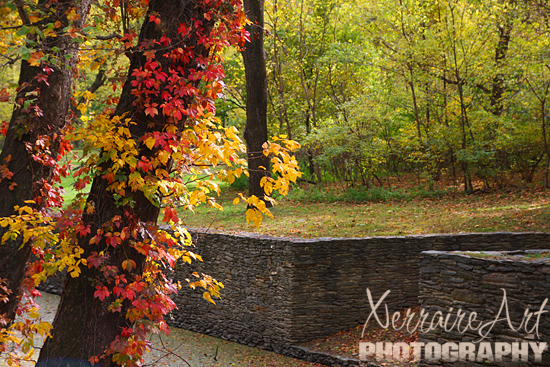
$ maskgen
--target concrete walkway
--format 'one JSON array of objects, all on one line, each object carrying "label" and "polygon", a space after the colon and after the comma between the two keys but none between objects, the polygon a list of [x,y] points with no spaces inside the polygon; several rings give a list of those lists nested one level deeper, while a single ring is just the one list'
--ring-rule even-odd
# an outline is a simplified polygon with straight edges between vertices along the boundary
[{"label": "concrete walkway", "polygon": [[[177,328],[171,328],[170,336],[162,335],[161,340],[158,335],[152,336],[153,351],[147,355],[146,366],[178,367],[190,366],[195,367],[229,367],[233,366],[246,367],[314,367],[314,364],[278,355],[273,353],[211,337]],[[60,297],[42,291],[42,296],[36,300],[41,308],[40,312],[44,321],[52,322],[59,302]],[[37,344],[41,345],[44,340],[37,340]],[[33,357],[38,358],[38,349]],[[33,365],[29,363],[29,367]]]}]

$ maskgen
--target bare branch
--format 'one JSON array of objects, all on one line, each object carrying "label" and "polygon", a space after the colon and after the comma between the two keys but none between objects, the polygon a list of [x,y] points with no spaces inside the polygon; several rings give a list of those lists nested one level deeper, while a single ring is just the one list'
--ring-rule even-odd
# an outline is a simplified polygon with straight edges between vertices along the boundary
[{"label": "bare branch", "polygon": [[0,57],[2,57],[8,60],[8,61],[1,65],[0,64],[0,68],[8,65],[12,65],[16,63],[20,58],[20,56],[13,58],[15,57],[8,57],[10,56],[0,54]]},{"label": "bare branch", "polygon": [[4,30],[17,29],[21,28],[24,25],[16,25],[16,26],[0,27],[0,31]]},{"label": "bare branch", "polygon": [[119,39],[123,37],[117,33],[111,33],[113,34],[102,36],[96,36],[95,38],[99,40],[110,40],[115,38]]}]

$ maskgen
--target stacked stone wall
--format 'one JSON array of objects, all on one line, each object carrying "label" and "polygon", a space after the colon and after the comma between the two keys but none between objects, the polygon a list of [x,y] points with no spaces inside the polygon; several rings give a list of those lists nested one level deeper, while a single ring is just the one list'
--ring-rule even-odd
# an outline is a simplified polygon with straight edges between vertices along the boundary
[{"label": "stacked stone wall", "polygon": [[[278,352],[289,354],[288,346],[326,336],[364,323],[371,311],[366,292],[368,287],[376,301],[388,290],[392,290],[385,302],[391,311],[418,305],[420,276],[419,257],[421,252],[430,250],[445,251],[503,251],[521,249],[544,249],[550,247],[550,233],[495,233],[427,235],[392,237],[336,238],[301,239],[239,234],[207,233],[195,230],[191,232],[195,246],[192,251],[202,256],[204,262],[196,262],[192,265],[180,264],[172,275],[175,281],[180,281],[184,286],[175,300],[179,308],[170,315],[168,321],[171,325]],[[215,299],[216,306],[203,299],[203,289],[191,290],[185,287],[186,279],[192,279],[193,271],[210,275],[224,284],[221,299]],[[63,283],[59,277],[41,288],[58,294]]]},{"label": "stacked stone wall", "polygon": [[[481,343],[488,343],[494,356],[497,343],[545,342],[550,344],[550,305],[545,301],[550,295],[550,258],[540,256],[541,251],[530,251],[465,253],[429,251],[420,254],[420,289],[419,298],[420,306],[431,315],[440,310],[445,316],[451,315],[446,330],[440,328],[418,335],[421,342],[451,343],[474,342],[478,351]],[[543,353],[541,361],[537,363],[531,349],[528,361],[520,360],[513,363],[511,352],[503,357],[501,361],[492,360],[486,361],[424,361],[422,365],[443,366],[486,366],[490,365],[507,366],[550,366],[550,352]],[[459,309],[467,315],[459,326],[451,327],[458,320],[456,316]],[[475,321],[468,327],[469,318],[472,313],[476,313]],[[532,315],[528,322],[523,318],[527,309]],[[485,325],[481,334],[476,328],[480,325]],[[541,311],[540,317],[535,313]]]},{"label": "stacked stone wall", "polygon": [[385,301],[391,311],[418,305],[419,287],[419,254],[428,250],[453,251],[481,250],[488,251],[523,249],[543,249],[549,247],[550,233],[495,233],[390,237],[294,239],[252,235],[232,235],[194,231],[193,236],[197,252],[205,261],[195,266],[182,266],[175,274],[175,279],[189,278],[189,272],[196,271],[206,273],[223,282],[225,286],[221,299],[214,306],[202,299],[202,293],[183,289],[176,299],[180,309],[172,315],[171,324],[250,345],[276,350],[288,345],[312,340],[363,324],[371,311],[366,292],[369,287],[376,301],[387,289],[392,291]]}]

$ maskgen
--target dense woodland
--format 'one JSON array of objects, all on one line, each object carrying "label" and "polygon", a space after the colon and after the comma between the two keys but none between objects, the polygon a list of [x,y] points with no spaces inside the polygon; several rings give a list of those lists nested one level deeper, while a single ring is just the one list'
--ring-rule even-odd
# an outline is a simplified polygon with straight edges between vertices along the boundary
[{"label": "dense woodland", "polygon": [[[548,187],[549,145],[549,115],[547,103],[550,89],[550,8],[548,1],[468,0],[413,1],[407,0],[357,1],[335,0],[324,1],[273,0],[266,2],[266,48],[268,60],[270,132],[286,134],[304,145],[301,155],[302,166],[313,181],[344,181],[350,184],[388,186],[389,179],[412,173],[430,185],[442,178],[452,179],[468,192],[478,189],[489,190],[520,182]],[[242,125],[243,89],[240,61],[236,54],[229,72],[231,92],[221,110],[227,114],[228,123]]]},{"label": "dense woodland", "polygon": [[[548,188],[550,157],[547,102],[550,89],[550,4],[545,0],[510,1],[484,0],[411,1],[397,0],[371,1],[332,0],[328,1],[270,0],[265,3],[265,44],[268,72],[268,119],[270,135],[285,134],[304,145],[299,157],[310,181],[338,181],[353,185],[392,187],[389,178],[399,179],[402,175],[411,173],[431,186],[442,178],[451,179],[468,192],[478,189],[488,190],[519,182]],[[76,107],[84,102],[92,113],[105,108],[105,98],[93,98],[107,93],[108,86],[120,79],[128,61],[119,55],[106,58],[100,55],[89,61],[89,69],[81,69],[74,113],[82,115]],[[223,100],[217,102],[218,115],[226,125],[235,125],[242,130],[245,124],[246,91],[242,58],[238,51],[227,51],[227,89]],[[16,84],[18,66],[4,59],[9,67],[2,68],[1,81]],[[2,120],[12,111],[6,106],[2,106]],[[139,25],[127,20],[127,28],[136,30]]]}]

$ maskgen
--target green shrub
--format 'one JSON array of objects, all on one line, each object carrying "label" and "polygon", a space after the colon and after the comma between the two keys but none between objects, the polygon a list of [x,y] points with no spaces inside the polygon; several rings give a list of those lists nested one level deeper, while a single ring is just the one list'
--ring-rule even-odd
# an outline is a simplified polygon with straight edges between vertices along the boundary
[{"label": "green shrub", "polygon": [[244,190],[248,189],[249,183],[249,177],[243,174],[240,177],[236,178],[234,182],[229,186],[232,188],[238,190]]},{"label": "green shrub", "polygon": [[334,189],[328,189],[324,187],[315,187],[308,189],[304,189],[294,186],[288,197],[290,200],[313,202],[346,202],[355,203],[378,202],[383,202],[395,200],[411,200],[415,198],[432,198],[439,197],[447,193],[447,190],[440,190],[432,191],[422,187],[415,188],[407,191],[401,189],[389,190],[382,187],[373,187],[369,189],[359,188],[352,188],[340,190]]}]

